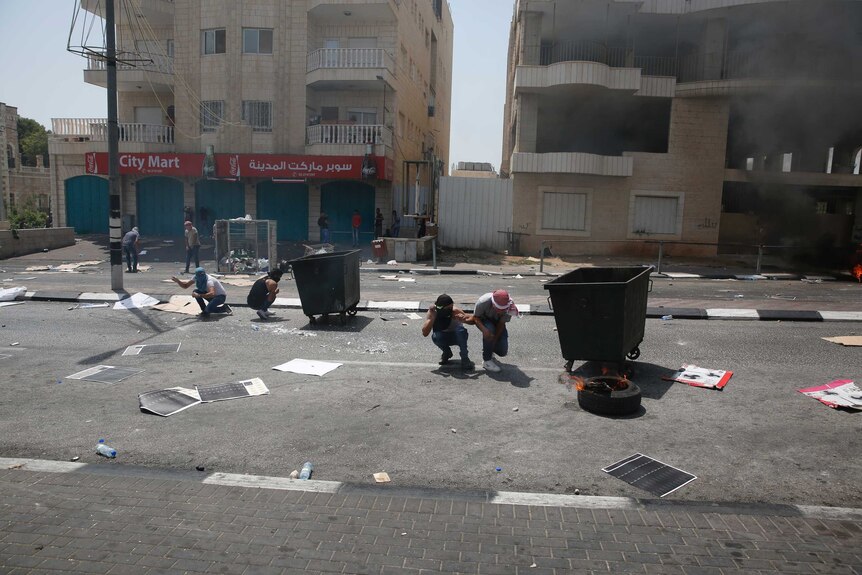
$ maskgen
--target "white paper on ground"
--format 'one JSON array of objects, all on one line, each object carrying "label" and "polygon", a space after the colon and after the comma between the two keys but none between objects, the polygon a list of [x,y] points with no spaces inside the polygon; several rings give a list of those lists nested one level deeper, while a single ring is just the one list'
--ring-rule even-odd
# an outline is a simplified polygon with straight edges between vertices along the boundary
[{"label": "white paper on ground", "polygon": [[408,319],[417,320],[422,319],[422,316],[414,312],[408,312],[410,313],[405,313],[405,315]]},{"label": "white paper on ground", "polygon": [[8,288],[0,289],[0,301],[12,301],[20,297],[24,297],[27,291],[27,287],[14,287],[12,288]]},{"label": "white paper on ground", "polygon": [[21,301],[3,301],[5,302],[0,302],[0,307],[4,307],[9,306],[22,304],[25,302]]},{"label": "white paper on ground", "polygon": [[118,310],[123,309],[129,310],[128,309],[151,307],[159,304],[159,300],[145,294],[138,292],[130,297],[117,302],[112,309]]},{"label": "white paper on ground", "polygon": [[272,369],[300,374],[322,376],[334,370],[342,365],[341,363],[336,363],[321,361],[301,359],[297,358],[283,364],[273,367]]}]

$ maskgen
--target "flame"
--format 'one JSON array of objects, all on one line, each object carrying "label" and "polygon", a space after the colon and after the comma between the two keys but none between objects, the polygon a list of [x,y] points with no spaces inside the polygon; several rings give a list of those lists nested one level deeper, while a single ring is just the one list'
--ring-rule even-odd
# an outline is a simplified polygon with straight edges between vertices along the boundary
[{"label": "flame", "polygon": [[857,279],[858,282],[862,283],[862,264],[857,264],[853,267],[852,272],[853,276]]}]

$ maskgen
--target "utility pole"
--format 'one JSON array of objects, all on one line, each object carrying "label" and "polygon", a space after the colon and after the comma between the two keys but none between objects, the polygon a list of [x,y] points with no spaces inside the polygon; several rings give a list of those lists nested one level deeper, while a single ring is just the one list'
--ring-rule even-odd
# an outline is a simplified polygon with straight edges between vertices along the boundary
[{"label": "utility pole", "polygon": [[117,70],[114,1],[109,0],[105,2],[106,12],[106,58],[107,80],[107,109],[109,184],[110,203],[109,228],[111,279],[111,289],[115,291],[123,290],[123,276],[121,239],[121,226],[119,164],[118,140],[119,136],[117,114]]}]

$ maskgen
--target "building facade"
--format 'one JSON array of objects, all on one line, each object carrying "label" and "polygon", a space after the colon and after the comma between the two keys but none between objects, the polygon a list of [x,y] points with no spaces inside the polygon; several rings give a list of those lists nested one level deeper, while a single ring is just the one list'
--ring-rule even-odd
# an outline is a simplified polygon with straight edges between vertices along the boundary
[{"label": "building facade", "polygon": [[[126,228],[134,222],[145,236],[181,236],[183,219],[190,214],[203,235],[210,235],[214,221],[246,216],[277,221],[279,241],[318,240],[317,218],[322,210],[328,214],[333,241],[350,241],[350,215],[358,209],[363,217],[363,239],[371,239],[374,211],[409,213],[419,194],[425,202],[433,201],[434,170],[448,163],[453,27],[448,5],[441,0],[207,0],[144,0],[135,3],[138,13],[117,9],[121,208]],[[74,227],[78,233],[108,233],[106,119],[54,119],[50,149],[58,223]],[[107,86],[105,60],[91,57],[85,69],[85,82]],[[100,16],[103,2],[81,0],[82,8]]]},{"label": "building facade", "polygon": [[513,229],[522,232],[522,249],[535,253],[543,240],[553,242],[555,254],[644,254],[656,251],[655,241],[675,242],[674,254],[714,256],[720,244],[811,244],[838,251],[862,240],[862,178],[858,173],[862,146],[862,48],[857,29],[862,19],[862,3],[853,1],[651,0],[517,0],[511,27],[501,175],[514,179]]}]

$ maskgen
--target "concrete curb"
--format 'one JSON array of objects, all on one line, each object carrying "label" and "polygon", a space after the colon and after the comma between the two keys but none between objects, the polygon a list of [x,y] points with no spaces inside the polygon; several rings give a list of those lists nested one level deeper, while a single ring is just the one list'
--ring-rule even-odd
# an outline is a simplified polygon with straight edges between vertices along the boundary
[{"label": "concrete curb", "polygon": [[42,473],[79,473],[113,477],[153,478],[252,489],[267,489],[316,493],[334,493],[360,495],[376,495],[382,493],[391,496],[479,502],[492,504],[595,509],[619,509],[653,511],[679,511],[738,515],[800,517],[835,520],[862,521],[862,509],[788,504],[681,501],[620,497],[478,490],[460,491],[435,488],[400,487],[392,485],[384,487],[371,484],[353,484],[336,481],[296,480],[290,478],[202,471],[198,472],[101,463],[96,464],[23,458],[0,458],[0,468]]},{"label": "concrete curb", "polygon": [[[714,308],[710,309],[690,308],[659,308],[649,307],[646,313],[647,318],[667,321],[680,320],[742,320],[804,322],[825,322],[862,321],[862,311],[773,310],[769,309],[765,310],[732,308]],[[31,291],[26,294],[25,299],[33,301],[49,301],[75,303],[117,302],[121,299],[117,293],[85,293],[70,291]],[[425,312],[431,307],[431,302],[413,301],[379,301],[361,300],[357,306],[357,311],[370,312]],[[545,304],[521,306],[522,315],[533,316],[554,316],[553,311]],[[297,298],[278,298],[270,309],[301,309],[301,304]],[[163,302],[169,301],[171,294],[147,294]],[[230,302],[231,308],[246,308],[247,304],[240,302]],[[472,312],[471,306],[462,306],[465,311]]]}]

